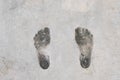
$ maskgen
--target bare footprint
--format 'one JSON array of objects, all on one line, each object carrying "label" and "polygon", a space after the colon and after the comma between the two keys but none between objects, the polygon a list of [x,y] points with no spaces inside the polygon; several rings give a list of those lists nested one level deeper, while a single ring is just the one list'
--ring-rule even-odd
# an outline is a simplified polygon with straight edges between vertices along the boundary
[{"label": "bare footprint", "polygon": [[38,32],[35,36],[34,39],[34,45],[38,52],[38,57],[39,63],[41,67],[41,68],[45,69],[49,69],[47,68],[51,65],[50,64],[49,56],[44,53],[43,50],[47,47],[50,42],[50,31],[48,27],[44,27],[46,28],[42,29],[39,31]]},{"label": "bare footprint", "polygon": [[91,54],[93,46],[93,36],[88,29],[83,28],[79,27],[75,29],[75,38],[76,42],[78,45],[81,53],[80,58],[80,63],[83,68],[88,68],[90,66],[91,60]]}]

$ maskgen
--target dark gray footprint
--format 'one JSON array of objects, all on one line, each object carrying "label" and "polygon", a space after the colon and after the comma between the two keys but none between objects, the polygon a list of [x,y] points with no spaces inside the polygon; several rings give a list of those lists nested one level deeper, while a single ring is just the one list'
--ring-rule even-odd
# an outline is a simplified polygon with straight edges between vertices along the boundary
[{"label": "dark gray footprint", "polygon": [[88,68],[90,66],[91,60],[91,56],[93,45],[93,36],[88,29],[83,28],[79,27],[75,29],[75,38],[76,42],[78,45],[81,53],[80,58],[80,63],[83,68]]},{"label": "dark gray footprint", "polygon": [[45,69],[49,69],[47,68],[51,65],[50,64],[49,56],[44,54],[43,49],[45,49],[48,45],[50,42],[50,31],[48,27],[44,27],[46,28],[42,29],[39,31],[38,32],[35,36],[34,39],[34,45],[38,52],[38,55],[39,63],[41,67],[41,68]]}]

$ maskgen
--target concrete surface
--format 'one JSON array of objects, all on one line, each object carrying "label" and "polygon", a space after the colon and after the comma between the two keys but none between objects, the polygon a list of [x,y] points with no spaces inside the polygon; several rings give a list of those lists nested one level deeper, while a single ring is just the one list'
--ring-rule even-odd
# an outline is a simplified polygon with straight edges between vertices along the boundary
[{"label": "concrete surface", "polygon": [[[0,80],[120,80],[120,0],[0,0]],[[90,30],[94,37],[94,46],[92,56],[92,62],[90,68],[86,69],[81,68],[79,61],[79,56],[80,52],[74,38],[74,29],[79,26],[84,27]],[[33,38],[37,31],[46,26],[50,28],[51,32],[51,42],[46,51],[50,56],[51,64],[48,70],[44,70],[39,66],[37,57],[37,53],[33,43]]]}]

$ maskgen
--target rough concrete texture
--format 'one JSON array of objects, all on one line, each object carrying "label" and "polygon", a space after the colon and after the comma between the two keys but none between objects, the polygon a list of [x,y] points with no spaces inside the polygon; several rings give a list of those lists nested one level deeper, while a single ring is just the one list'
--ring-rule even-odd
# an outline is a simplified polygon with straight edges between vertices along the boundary
[{"label": "rough concrete texture", "polygon": [[[0,0],[0,80],[120,80],[120,0]],[[80,52],[74,38],[75,34],[75,28],[78,26],[89,29],[94,36],[94,44],[92,54],[91,64],[88,69],[84,69],[80,66],[79,59]],[[36,50],[34,46],[34,42],[33,38],[35,34],[38,30],[45,27],[49,27],[51,31],[51,42],[49,46],[45,51],[50,57],[51,64],[48,70],[44,70],[39,66],[38,61],[37,54]]]}]

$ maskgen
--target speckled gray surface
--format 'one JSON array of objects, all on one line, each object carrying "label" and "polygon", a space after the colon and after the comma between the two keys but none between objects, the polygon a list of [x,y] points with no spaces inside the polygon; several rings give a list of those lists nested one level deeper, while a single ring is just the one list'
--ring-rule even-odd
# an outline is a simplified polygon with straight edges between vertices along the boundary
[{"label": "speckled gray surface", "polygon": [[[120,40],[120,0],[0,0],[0,56],[0,80],[120,80]],[[88,69],[84,69],[80,66],[79,59],[80,52],[74,38],[75,34],[74,29],[79,26],[84,27],[90,30],[94,37],[94,46],[93,48],[91,65]],[[45,70],[41,69],[38,63],[37,54],[34,44],[33,38],[35,34],[38,30],[45,27],[49,27],[51,31],[51,42],[48,48],[45,50],[48,55],[50,55],[51,64],[49,69]]]}]

